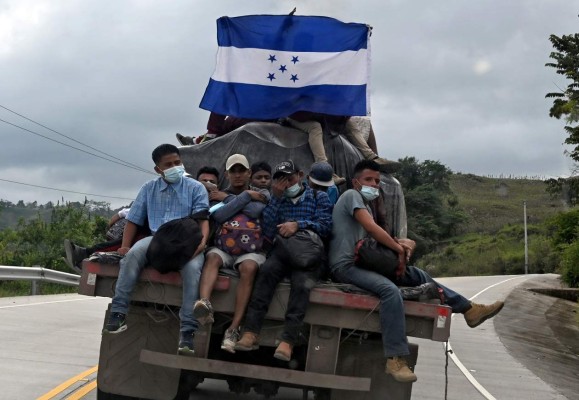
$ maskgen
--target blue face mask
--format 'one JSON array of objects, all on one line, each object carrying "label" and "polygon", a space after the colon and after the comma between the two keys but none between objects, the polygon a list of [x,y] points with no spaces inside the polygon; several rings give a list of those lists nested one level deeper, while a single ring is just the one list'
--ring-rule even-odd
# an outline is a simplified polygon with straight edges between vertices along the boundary
[{"label": "blue face mask", "polygon": [[184,167],[182,165],[178,165],[163,171],[164,178],[167,182],[171,183],[175,183],[179,181],[182,177],[184,175],[185,171]]},{"label": "blue face mask", "polygon": [[379,189],[364,185],[361,186],[360,192],[364,199],[368,201],[371,201],[375,199],[379,196]]},{"label": "blue face mask", "polygon": [[299,183],[300,182],[297,183],[286,189],[285,188],[284,195],[289,198],[294,198],[300,193],[301,187]]}]

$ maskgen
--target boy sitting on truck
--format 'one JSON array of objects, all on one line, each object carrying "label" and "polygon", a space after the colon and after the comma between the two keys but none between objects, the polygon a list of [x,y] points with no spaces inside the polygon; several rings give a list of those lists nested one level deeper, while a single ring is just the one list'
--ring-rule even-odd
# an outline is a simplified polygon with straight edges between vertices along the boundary
[{"label": "boy sitting on truck", "polygon": [[139,226],[143,226],[147,220],[153,235],[166,222],[189,216],[197,216],[203,239],[192,257],[181,269],[183,293],[182,305],[179,315],[181,320],[179,354],[189,354],[193,352],[193,336],[199,325],[193,315],[193,305],[198,295],[199,280],[204,259],[203,251],[205,247],[209,231],[207,218],[209,202],[207,192],[203,185],[191,178],[182,176],[185,172],[177,147],[169,144],[163,144],[154,149],[152,157],[155,164],[154,171],[162,176],[143,184],[126,218],[127,222],[123,235],[122,246],[117,251],[125,257],[121,260],[118,278],[107,324],[103,333],[117,334],[127,329],[126,318],[129,308],[130,298],[141,272],[147,264],[146,253],[153,236],[139,240],[131,248],[131,244]]},{"label": "boy sitting on truck", "polygon": [[225,333],[221,348],[232,353],[239,338],[239,328],[252,292],[254,280],[258,269],[265,261],[265,256],[261,251],[262,236],[259,220],[262,212],[269,200],[270,195],[267,189],[258,189],[249,185],[251,172],[247,158],[240,154],[234,154],[226,160],[226,175],[229,181],[229,187],[222,191],[210,191],[210,199],[220,201],[224,204],[211,214],[211,219],[219,225],[216,229],[215,242],[216,246],[210,248],[206,254],[206,259],[201,276],[200,291],[200,299],[194,305],[194,315],[201,324],[213,323],[213,309],[209,299],[218,277],[218,272],[220,268],[236,269],[239,273],[239,282],[237,286],[236,303],[233,318]]},{"label": "boy sitting on truck", "polygon": [[[496,315],[502,308],[505,303],[498,301],[490,305],[476,304],[455,292],[437,283],[425,272],[415,267],[406,265],[415,247],[415,242],[409,239],[393,239],[389,233],[376,223],[370,210],[369,203],[378,197],[380,181],[380,165],[370,160],[362,160],[355,167],[352,182],[353,188],[343,193],[334,207],[333,213],[334,222],[329,257],[331,272],[336,281],[355,285],[374,294],[380,298],[380,321],[384,353],[387,359],[385,372],[400,382],[414,382],[417,378],[403,357],[410,354],[406,335],[404,305],[398,286],[416,286],[433,281],[443,292],[446,304],[450,306],[454,313],[462,313],[468,325],[473,328]],[[356,243],[368,236],[374,238],[377,242],[395,251],[399,258],[397,278],[392,280],[375,272],[357,267],[354,263]]]},{"label": "boy sitting on truck", "polygon": [[[243,336],[237,343],[234,350],[247,351],[258,349],[258,336],[278,283],[288,275],[291,283],[291,291],[285,316],[285,324],[280,344],[275,351],[274,357],[284,361],[290,361],[294,345],[299,342],[299,337],[309,300],[310,292],[318,278],[323,260],[320,256],[311,269],[299,269],[294,266],[295,260],[281,256],[279,241],[293,236],[301,230],[309,230],[323,239],[329,236],[332,226],[331,205],[326,193],[306,187],[302,184],[304,173],[290,159],[277,165],[273,176],[272,197],[263,212],[263,232],[270,243],[278,235],[268,258],[260,269],[246,315]],[[294,256],[301,257],[300,252]]]}]

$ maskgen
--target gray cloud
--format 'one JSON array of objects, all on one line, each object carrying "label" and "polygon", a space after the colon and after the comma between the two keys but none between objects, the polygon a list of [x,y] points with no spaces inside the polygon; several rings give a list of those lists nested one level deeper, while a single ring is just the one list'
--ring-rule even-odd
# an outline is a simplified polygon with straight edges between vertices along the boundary
[{"label": "gray cloud", "polygon": [[[549,101],[543,95],[566,83],[544,66],[551,50],[547,35],[576,32],[577,11],[568,0],[491,2],[376,1],[356,2],[345,1],[295,2],[231,1],[207,2],[194,1],[48,2],[33,0],[0,0],[0,103],[90,145],[151,170],[150,151],[161,142],[175,143],[174,132],[192,135],[203,134],[208,114],[197,107],[213,69],[216,49],[215,20],[222,15],[268,14],[287,13],[297,4],[298,14],[323,14],[343,20],[372,24],[372,111],[380,152],[390,158],[409,156],[440,161],[456,171],[484,174],[556,175],[569,173],[569,163],[564,157],[562,122],[548,118]],[[0,123],[0,178],[65,189],[131,198],[150,176],[82,154]],[[0,198],[11,200],[59,200],[59,193],[0,182]],[[59,140],[63,139],[0,109],[0,117]],[[69,200],[84,199],[81,195],[63,194]],[[116,206],[126,201],[109,200]]]}]

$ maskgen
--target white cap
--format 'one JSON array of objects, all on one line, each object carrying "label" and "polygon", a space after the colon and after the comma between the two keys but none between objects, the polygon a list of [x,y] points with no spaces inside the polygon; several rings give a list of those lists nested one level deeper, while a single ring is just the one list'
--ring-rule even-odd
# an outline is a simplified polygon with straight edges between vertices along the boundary
[{"label": "white cap", "polygon": [[227,159],[226,164],[226,170],[229,171],[231,167],[232,167],[237,164],[243,165],[246,169],[250,169],[249,163],[247,159],[244,155],[238,154],[233,154]]}]

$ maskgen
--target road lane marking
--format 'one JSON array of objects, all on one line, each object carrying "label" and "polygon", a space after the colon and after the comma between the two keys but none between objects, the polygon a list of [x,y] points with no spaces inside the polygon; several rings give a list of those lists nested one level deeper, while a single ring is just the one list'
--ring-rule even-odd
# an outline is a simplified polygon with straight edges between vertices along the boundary
[{"label": "road lane marking", "polygon": [[[450,351],[449,355],[451,359],[467,379],[480,394],[488,400],[496,400],[496,398],[483,387],[470,372],[458,358],[453,350],[451,346],[450,341],[448,341],[447,344]],[[496,283],[485,288],[468,299],[471,301],[483,293],[492,288],[512,280],[521,278],[529,276],[527,274],[522,276],[516,276]],[[451,318],[454,318],[455,314],[453,314]]]},{"label": "road lane marking", "polygon": [[14,308],[21,307],[49,304],[64,303],[68,302],[85,301],[99,299],[99,297],[86,297],[88,298],[71,299],[65,300],[61,300],[42,302],[32,303],[20,304],[4,306],[0,306],[0,309]]},{"label": "road lane marking", "polygon": [[69,379],[56,387],[47,393],[37,398],[37,400],[49,400],[51,399],[65,390],[79,381],[94,373],[98,371],[98,365],[97,365]]},{"label": "road lane marking", "polygon": [[98,381],[94,380],[83,386],[66,398],[66,400],[77,400],[81,399],[87,394],[96,388],[97,384],[97,382]]}]

